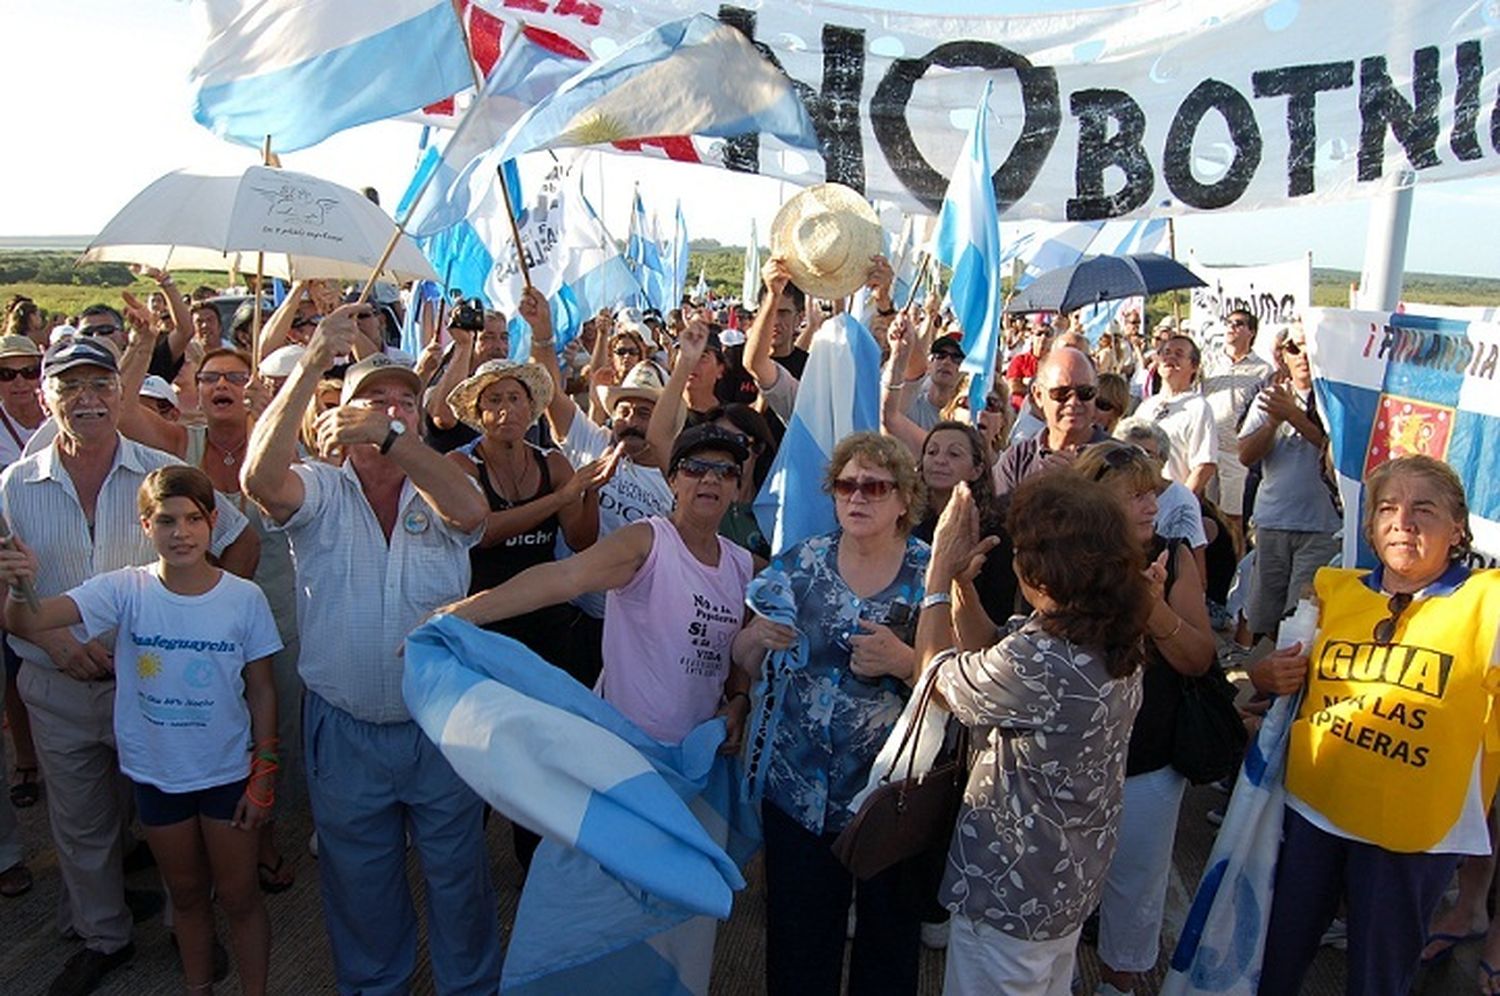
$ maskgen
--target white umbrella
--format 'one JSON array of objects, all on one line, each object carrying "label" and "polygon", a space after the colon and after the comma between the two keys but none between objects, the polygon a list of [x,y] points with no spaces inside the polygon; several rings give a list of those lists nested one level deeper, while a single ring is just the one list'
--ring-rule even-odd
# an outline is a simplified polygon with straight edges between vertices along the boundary
[{"label": "white umbrella", "polygon": [[[286,279],[367,280],[396,229],[395,222],[375,204],[356,191],[311,175],[256,165],[237,176],[206,176],[183,171],[170,172],[141,191],[103,228],[80,257],[80,262],[125,262],[145,264],[164,270],[198,269],[256,271],[256,253],[264,252],[264,276]],[[439,278],[413,240],[403,234],[381,272],[398,281]]]}]

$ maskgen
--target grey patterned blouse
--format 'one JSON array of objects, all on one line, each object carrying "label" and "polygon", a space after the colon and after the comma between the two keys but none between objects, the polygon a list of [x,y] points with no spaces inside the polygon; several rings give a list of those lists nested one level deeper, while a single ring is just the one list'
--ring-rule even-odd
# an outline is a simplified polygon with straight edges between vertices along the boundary
[{"label": "grey patterned blouse", "polygon": [[1140,670],[1123,679],[1111,679],[1099,654],[1046,633],[1035,617],[1011,620],[1012,631],[982,652],[945,652],[935,660],[937,686],[955,716],[971,730],[975,748],[968,785],[952,843],[940,898],[954,912],[1023,940],[1055,940],[1079,929],[1097,901],[1116,845],[1130,730],[1141,700]]}]

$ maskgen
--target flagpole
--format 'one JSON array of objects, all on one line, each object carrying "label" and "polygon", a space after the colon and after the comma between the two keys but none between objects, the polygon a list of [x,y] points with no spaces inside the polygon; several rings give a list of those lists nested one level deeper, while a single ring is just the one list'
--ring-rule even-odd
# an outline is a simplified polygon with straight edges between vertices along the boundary
[{"label": "flagpole", "polygon": [[[1179,290],[1173,288],[1172,295],[1172,314],[1174,331],[1180,331],[1181,327]],[[1167,220],[1169,244],[1169,253],[1172,259],[1176,262],[1175,225],[1175,219],[1169,216]]]},{"label": "flagpole", "polygon": [[504,177],[502,164],[497,170],[497,178],[501,191],[517,257],[518,264],[525,286],[528,290],[533,288],[521,242],[515,211],[511,199],[509,189]]},{"label": "flagpole", "polygon": [[[264,251],[256,251],[256,282],[253,294],[252,323],[251,334],[252,338],[251,361],[251,376],[258,374],[258,365],[262,319],[261,297],[264,274]],[[266,134],[263,144],[263,165],[272,165],[272,135]]]},{"label": "flagpole", "polygon": [[[467,31],[463,23],[459,0],[452,0],[450,5],[455,17],[455,23],[461,38],[475,85],[476,93],[455,131],[455,136],[478,106],[483,88],[483,79],[473,59]],[[373,286],[405,233],[406,219],[395,219],[395,228],[364,285],[356,302],[361,305],[367,302],[373,290]],[[410,202],[412,209],[417,206],[436,175],[437,169],[429,171]]]}]

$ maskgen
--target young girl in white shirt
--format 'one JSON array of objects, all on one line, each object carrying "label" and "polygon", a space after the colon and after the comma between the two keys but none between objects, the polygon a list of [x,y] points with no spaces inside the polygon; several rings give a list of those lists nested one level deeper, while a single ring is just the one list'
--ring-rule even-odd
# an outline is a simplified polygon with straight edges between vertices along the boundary
[{"label": "young girl in white shirt", "polygon": [[36,574],[35,554],[17,539],[0,549],[0,581],[11,586],[4,613],[6,628],[23,636],[71,625],[81,642],[114,630],[115,701],[114,722],[120,768],[134,783],[138,815],[174,904],[177,936],[188,992],[213,992],[213,898],[228,917],[243,993],[265,993],[271,934],[256,875],[259,826],[271,812],[277,762],[276,705],[270,657],[282,646],[265,597],[256,585],[222,570],[207,560],[215,510],[212,482],[199,468],[177,465],[154,470],[138,492],[142,527],[158,553],[157,563],[99,574],[65,594],[28,605],[22,585]]}]

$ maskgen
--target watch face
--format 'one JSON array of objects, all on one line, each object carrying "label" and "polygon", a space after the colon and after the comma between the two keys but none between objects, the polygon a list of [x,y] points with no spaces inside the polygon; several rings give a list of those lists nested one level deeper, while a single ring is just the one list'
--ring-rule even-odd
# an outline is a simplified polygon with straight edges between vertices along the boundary
[{"label": "watch face", "polygon": [[406,426],[404,422],[398,419],[392,419],[389,428],[390,432],[398,436],[403,435],[406,430]]}]

